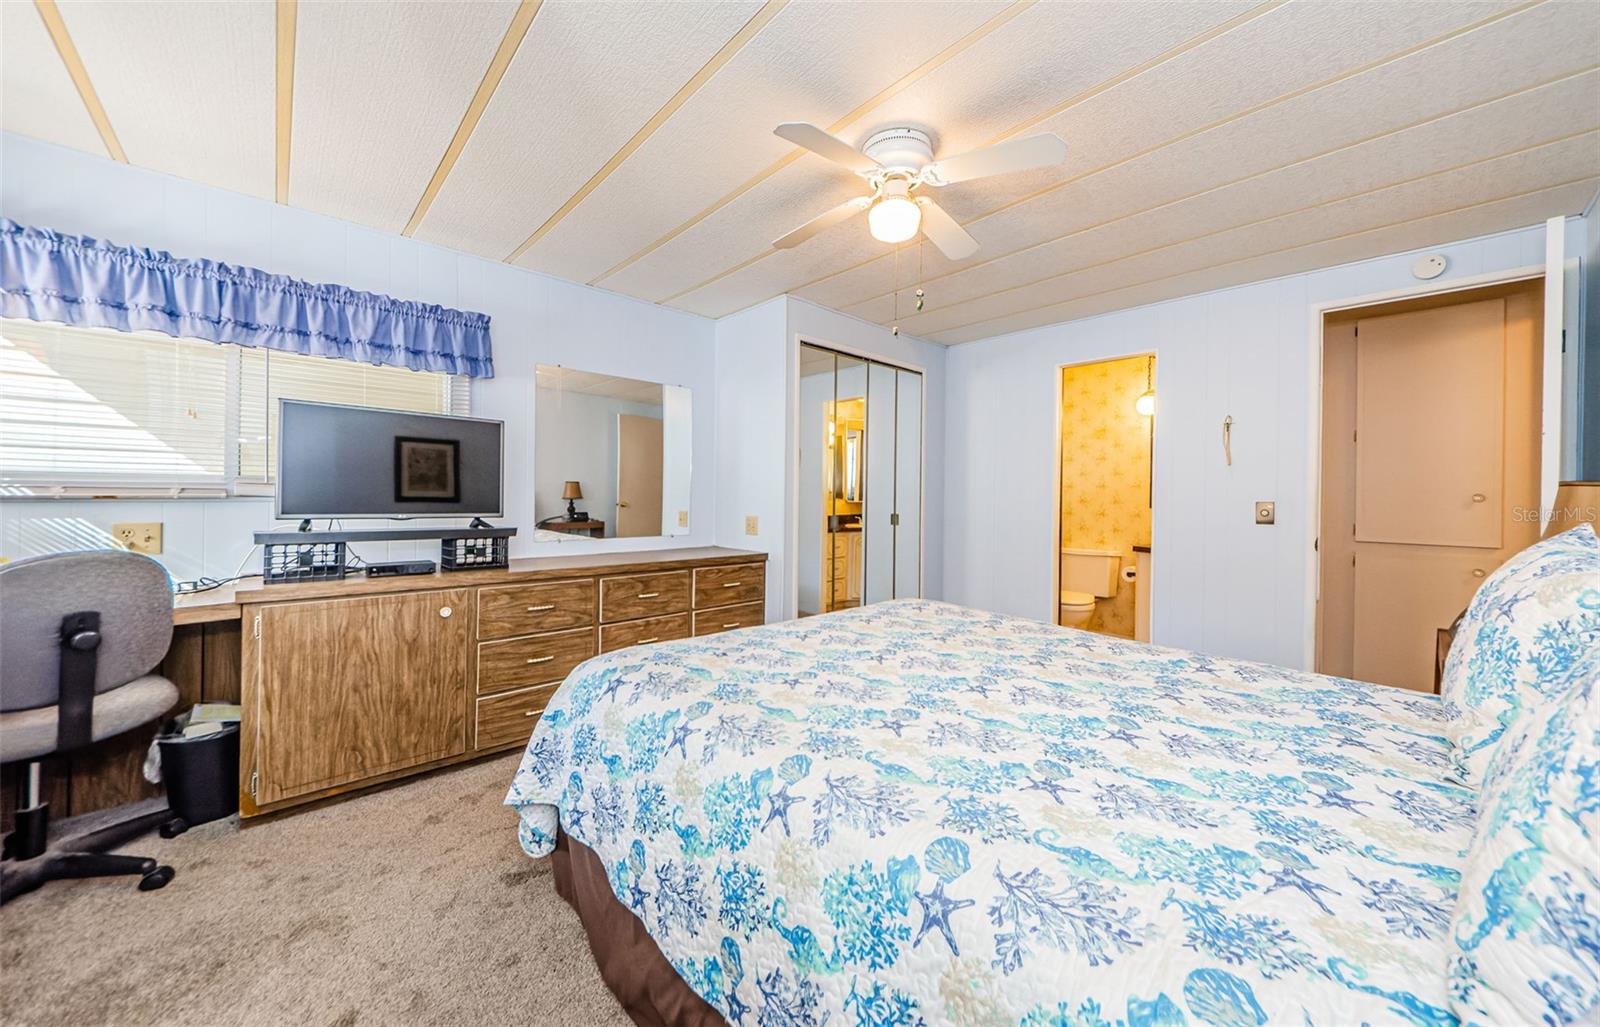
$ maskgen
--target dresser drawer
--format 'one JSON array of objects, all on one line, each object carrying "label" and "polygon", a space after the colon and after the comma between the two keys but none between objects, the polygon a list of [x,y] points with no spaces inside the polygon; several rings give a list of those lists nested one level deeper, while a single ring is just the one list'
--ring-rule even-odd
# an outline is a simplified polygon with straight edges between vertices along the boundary
[{"label": "dresser drawer", "polygon": [[697,611],[694,615],[694,635],[698,637],[734,629],[764,624],[764,603],[757,602],[705,611]]},{"label": "dresser drawer", "polygon": [[595,628],[583,628],[478,645],[478,694],[501,691],[510,688],[563,680],[572,669],[597,654]]},{"label": "dresser drawer", "polygon": [[609,652],[630,646],[690,637],[691,631],[690,614],[683,613],[604,625],[600,629],[600,648],[602,652]]},{"label": "dresser drawer", "polygon": [[764,564],[754,563],[698,568],[694,571],[694,608],[700,609],[754,602],[765,599]]},{"label": "dresser drawer", "polygon": [[474,749],[484,750],[526,743],[537,720],[537,715],[544,710],[550,698],[559,687],[559,682],[524,689],[491,697],[477,699],[476,706]]},{"label": "dresser drawer", "polygon": [[600,579],[600,621],[607,623],[688,611],[690,607],[690,572],[680,571],[638,575],[606,577]]},{"label": "dresser drawer", "polygon": [[573,580],[513,586],[484,587],[479,590],[477,635],[480,640],[505,638],[590,625],[595,624],[596,598],[594,579],[586,578]]}]

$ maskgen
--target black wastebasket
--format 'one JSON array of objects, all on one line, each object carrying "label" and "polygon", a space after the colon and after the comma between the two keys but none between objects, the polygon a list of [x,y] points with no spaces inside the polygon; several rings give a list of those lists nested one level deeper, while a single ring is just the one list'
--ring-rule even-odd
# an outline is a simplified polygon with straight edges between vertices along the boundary
[{"label": "black wastebasket", "polygon": [[191,737],[178,735],[158,737],[162,776],[166,789],[169,806],[177,819],[164,827],[162,833],[169,836],[196,825],[229,816],[238,811],[239,725],[229,724],[217,732]]}]

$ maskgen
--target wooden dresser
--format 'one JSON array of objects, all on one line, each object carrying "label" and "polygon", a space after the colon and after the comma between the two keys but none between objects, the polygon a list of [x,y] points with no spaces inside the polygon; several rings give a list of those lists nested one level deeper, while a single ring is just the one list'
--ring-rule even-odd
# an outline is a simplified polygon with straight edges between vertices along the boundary
[{"label": "wooden dresser", "polygon": [[601,652],[764,624],[766,554],[707,546],[703,548],[515,560],[510,569],[238,589],[235,595],[243,616],[242,661],[241,815],[247,818],[524,744],[554,691],[575,667]]}]

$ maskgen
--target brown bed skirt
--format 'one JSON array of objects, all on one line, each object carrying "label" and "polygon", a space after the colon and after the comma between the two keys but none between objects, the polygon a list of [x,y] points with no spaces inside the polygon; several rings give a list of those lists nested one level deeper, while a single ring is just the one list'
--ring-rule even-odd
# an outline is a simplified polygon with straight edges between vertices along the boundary
[{"label": "brown bed skirt", "polygon": [[553,875],[557,893],[578,913],[601,976],[632,1020],[641,1027],[725,1027],[725,1020],[678,975],[636,916],[615,897],[601,859],[592,850],[560,833],[553,856]]}]

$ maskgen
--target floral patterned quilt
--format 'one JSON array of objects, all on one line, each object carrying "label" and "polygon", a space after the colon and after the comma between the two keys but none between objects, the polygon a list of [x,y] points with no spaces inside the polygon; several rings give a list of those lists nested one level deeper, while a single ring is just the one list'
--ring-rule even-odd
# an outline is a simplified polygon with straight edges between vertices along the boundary
[{"label": "floral patterned quilt", "polygon": [[734,1025],[1025,1024],[1029,1025],[1454,1023],[1445,1001],[1446,936],[1473,819],[1472,792],[1444,781],[1448,752],[1436,696],[1147,645],[931,601],[901,600],[835,614],[603,655],[573,671],[538,724],[506,801],[520,811],[520,844],[533,857],[551,852],[559,826],[605,861],[616,896],[639,917],[678,973]]}]

